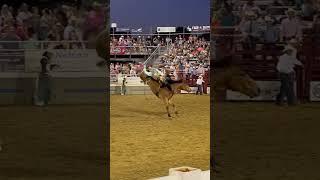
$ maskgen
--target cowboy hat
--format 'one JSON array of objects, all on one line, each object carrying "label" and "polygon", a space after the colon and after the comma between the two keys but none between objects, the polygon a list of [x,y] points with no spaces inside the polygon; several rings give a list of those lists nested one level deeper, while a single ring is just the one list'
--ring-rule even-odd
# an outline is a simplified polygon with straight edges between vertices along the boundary
[{"label": "cowboy hat", "polygon": [[246,16],[251,17],[256,17],[256,13],[252,11],[247,11],[246,14]]},{"label": "cowboy hat", "polygon": [[43,54],[43,56],[53,55],[53,53],[49,51],[45,51]]},{"label": "cowboy hat", "polygon": [[285,49],[284,47],[283,52],[291,51],[295,50],[290,46],[285,46]]},{"label": "cowboy hat", "polygon": [[266,22],[273,22],[273,20],[270,16],[266,16],[265,19]]},{"label": "cowboy hat", "polygon": [[288,8],[288,10],[286,12],[287,15],[290,13],[296,14],[296,11],[292,8]]},{"label": "cowboy hat", "polygon": [[288,41],[288,43],[293,44],[295,44],[299,42],[294,38],[292,38],[292,39]]}]

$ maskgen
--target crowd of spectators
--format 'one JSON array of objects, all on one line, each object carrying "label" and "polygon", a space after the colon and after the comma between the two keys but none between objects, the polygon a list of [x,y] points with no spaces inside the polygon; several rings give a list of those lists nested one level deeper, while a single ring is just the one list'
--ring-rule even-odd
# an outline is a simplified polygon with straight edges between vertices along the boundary
[{"label": "crowd of spectators", "polygon": [[[182,78],[187,76],[191,77],[192,76],[205,75],[205,73],[209,68],[210,63],[209,58],[210,46],[210,42],[202,38],[197,37],[192,35],[185,38],[184,39],[181,35],[171,39],[167,37],[165,38],[157,36],[152,39],[148,37],[144,39],[143,37],[133,38],[129,37],[125,38],[122,36],[116,41],[115,37],[111,43],[114,46],[110,49],[113,51],[112,48],[118,48],[117,46],[121,46],[120,48],[123,48],[124,53],[127,53],[127,49],[134,49],[133,51],[136,53],[142,53],[146,51],[144,49],[141,51],[138,46],[134,46],[135,43],[139,44],[142,48],[148,46],[157,46],[161,45],[167,48],[166,53],[161,55],[155,63],[159,69],[164,72],[168,69],[171,70],[173,76],[177,79]],[[111,63],[110,67],[111,73],[115,75],[120,73],[125,74],[131,76],[136,76],[138,72],[143,69],[143,63]],[[132,46],[135,48],[126,48],[126,46]],[[122,45],[118,43],[122,41]]]},{"label": "crowd of spectators", "polygon": [[313,33],[320,32],[319,19],[320,12],[317,5],[311,0],[303,0],[305,1],[296,0],[292,1],[288,0],[275,0],[265,1],[262,5],[259,1],[249,0],[242,4],[239,2],[243,1],[234,0],[236,1],[225,1],[215,14],[213,18],[212,25],[216,27],[222,26],[225,27],[235,27],[235,29],[241,33],[239,41],[244,42],[246,48],[254,48],[257,43],[263,43],[267,44],[276,43],[283,43],[295,38],[298,42],[302,42],[303,29],[308,28],[312,28],[319,31]]},{"label": "crowd of spectators", "polygon": [[[22,3],[19,8],[14,8],[5,4],[1,4],[0,17],[0,41],[24,41],[24,45],[28,48],[33,47],[38,48],[39,44],[30,43],[36,41],[58,41],[55,43],[46,44],[46,46],[53,48],[79,49],[85,47],[84,41],[89,39],[98,32],[105,28],[105,20],[106,14],[105,7],[101,4],[94,2],[91,7],[79,9],[75,7],[66,5],[62,5],[55,7],[51,7],[40,9],[36,6],[30,6],[26,3]],[[17,44],[13,43],[1,43],[2,48],[16,48]],[[66,43],[66,41],[71,41],[74,43]]]}]

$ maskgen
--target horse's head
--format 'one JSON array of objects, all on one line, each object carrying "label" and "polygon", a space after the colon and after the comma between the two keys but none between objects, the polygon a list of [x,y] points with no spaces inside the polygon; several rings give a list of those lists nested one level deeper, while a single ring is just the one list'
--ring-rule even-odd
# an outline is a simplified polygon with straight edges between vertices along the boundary
[{"label": "horse's head", "polygon": [[[260,95],[260,89],[254,80],[244,71],[234,64],[236,64],[234,60],[231,55],[227,55],[224,57],[219,61],[214,61],[213,65],[216,69],[217,70],[213,78],[216,83],[216,86],[221,86],[224,88],[242,93],[252,98],[256,97]],[[221,87],[216,87],[219,88]]]},{"label": "horse's head", "polygon": [[237,91],[250,97],[251,99],[260,95],[260,89],[255,81],[245,72],[239,68],[237,67],[226,69],[225,76],[229,76],[225,79],[228,79],[228,81],[226,85],[227,88],[234,91]]},{"label": "horse's head", "polygon": [[178,87],[178,90],[182,90],[186,91],[190,93],[192,90],[189,86],[190,85],[185,84],[187,83],[182,82],[182,79],[181,82]]}]

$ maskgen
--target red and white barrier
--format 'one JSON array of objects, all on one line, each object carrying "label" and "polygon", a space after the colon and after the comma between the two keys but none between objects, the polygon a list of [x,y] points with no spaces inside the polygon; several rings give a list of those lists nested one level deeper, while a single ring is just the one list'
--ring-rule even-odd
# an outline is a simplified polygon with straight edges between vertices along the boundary
[{"label": "red and white barrier", "polygon": [[151,179],[149,180],[210,180],[210,170],[206,171],[203,171],[199,169],[190,167],[179,167],[177,168],[173,168],[169,169],[169,176],[162,177]]}]

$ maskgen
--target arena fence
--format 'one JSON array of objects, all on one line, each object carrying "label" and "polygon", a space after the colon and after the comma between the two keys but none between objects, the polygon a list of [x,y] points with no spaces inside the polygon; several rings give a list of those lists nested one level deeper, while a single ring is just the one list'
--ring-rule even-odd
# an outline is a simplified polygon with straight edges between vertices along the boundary
[{"label": "arena fence", "polygon": [[[261,96],[253,99],[247,97],[238,93],[228,91],[225,98],[228,100],[275,100],[275,97],[279,90],[279,81],[278,74],[276,70],[276,65],[278,58],[282,53],[284,43],[278,43],[270,44],[258,43],[254,49],[247,49],[243,47],[243,43],[237,38],[239,37],[235,29],[217,29],[215,32],[214,40],[219,43],[215,46],[216,52],[220,52],[222,55],[228,52],[233,52],[232,56],[238,65],[248,72],[250,76],[254,78],[262,88]],[[296,68],[296,81],[295,83],[297,96],[300,101],[320,101],[320,49],[317,45],[316,37],[311,29],[305,28],[303,35],[303,40],[298,51],[298,59],[304,64],[304,68]],[[233,36],[234,32],[237,35]]]},{"label": "arena fence", "polygon": [[[31,104],[37,77],[40,70],[40,60],[43,53],[48,50],[54,54],[53,62],[61,66],[55,69],[52,75],[54,87],[64,87],[53,89],[52,104],[69,103],[104,103],[104,94],[110,90],[106,87],[105,82],[106,77],[105,68],[99,68],[95,65],[103,59],[98,57],[94,48],[89,42],[85,41],[81,42],[77,41],[0,41],[0,71],[1,77],[0,94],[1,104]],[[157,48],[159,48],[158,55],[166,50],[165,45],[164,47],[146,47],[150,50],[150,54],[146,53],[148,57]],[[195,77],[189,77],[188,80],[192,85],[196,81]],[[141,86],[143,93],[146,93],[144,86]],[[136,54],[132,53],[133,56],[141,53]],[[180,75],[186,77],[188,75]],[[77,98],[81,95],[81,99]],[[72,44],[77,45],[72,47]],[[113,88],[119,88],[119,86]]]}]

